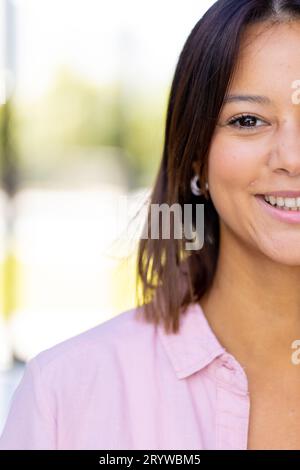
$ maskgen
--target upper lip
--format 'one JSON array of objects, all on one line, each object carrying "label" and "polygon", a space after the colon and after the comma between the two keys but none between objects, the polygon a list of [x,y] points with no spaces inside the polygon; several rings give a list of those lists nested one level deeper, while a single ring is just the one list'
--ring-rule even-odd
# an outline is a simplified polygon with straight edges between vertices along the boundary
[{"label": "upper lip", "polygon": [[271,192],[267,192],[258,194],[257,195],[269,196],[278,197],[286,197],[295,198],[300,197],[300,191],[275,191]]}]

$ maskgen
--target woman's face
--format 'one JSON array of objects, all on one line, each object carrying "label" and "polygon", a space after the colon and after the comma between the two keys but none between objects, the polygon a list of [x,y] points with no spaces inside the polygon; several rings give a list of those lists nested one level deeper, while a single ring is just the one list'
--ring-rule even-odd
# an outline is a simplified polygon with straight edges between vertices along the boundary
[{"label": "woman's face", "polygon": [[[296,104],[300,96],[300,21],[289,24],[281,24],[264,31],[266,25],[253,25],[249,27],[244,38],[248,45],[241,51],[237,69],[227,95],[258,95],[262,97],[259,102],[246,100],[232,100],[224,104],[211,144],[208,163],[208,179],[210,196],[220,217],[221,227],[251,247],[278,262],[291,265],[300,265],[300,211],[286,211],[285,209],[272,207],[256,196],[273,192],[279,196],[281,192],[295,191],[300,203],[300,104]],[[276,203],[285,204],[294,203],[280,195],[281,199],[273,199]],[[247,116],[230,125],[229,121],[245,113]],[[298,91],[295,84],[295,80],[299,80]]]}]

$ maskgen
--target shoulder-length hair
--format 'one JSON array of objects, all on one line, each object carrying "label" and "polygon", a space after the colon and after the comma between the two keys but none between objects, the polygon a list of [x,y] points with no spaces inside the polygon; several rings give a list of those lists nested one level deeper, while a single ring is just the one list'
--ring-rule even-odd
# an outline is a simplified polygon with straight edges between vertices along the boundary
[{"label": "shoulder-length hair", "polygon": [[[217,265],[219,249],[219,216],[206,189],[208,155],[212,138],[224,100],[235,70],[243,32],[246,26],[251,24],[265,22],[269,25],[300,18],[300,0],[217,0],[196,24],[191,31],[180,54],[174,75],[168,100],[162,158],[157,176],[150,196],[146,222],[147,230],[151,231],[151,208],[153,204],[166,204],[170,206],[177,202],[183,210],[185,204],[204,204],[205,223],[204,240],[202,249],[187,251],[183,239],[175,239],[171,234],[170,239],[155,239],[150,236],[141,238],[138,245],[137,262],[137,277],[136,292],[139,309],[146,320],[156,324],[162,322],[166,332],[178,333],[180,316],[191,302],[198,302],[211,285]],[[199,180],[202,190],[201,196],[195,196],[190,189],[190,181],[194,175],[192,163],[197,162],[199,170]],[[194,213],[191,223],[195,226]]]}]

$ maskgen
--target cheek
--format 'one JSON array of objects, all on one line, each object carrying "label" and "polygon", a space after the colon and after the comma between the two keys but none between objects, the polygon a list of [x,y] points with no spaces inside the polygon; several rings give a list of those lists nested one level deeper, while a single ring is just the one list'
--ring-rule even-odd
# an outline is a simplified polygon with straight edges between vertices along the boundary
[{"label": "cheek", "polygon": [[245,140],[233,141],[233,138],[225,138],[219,137],[214,140],[211,147],[208,160],[208,176],[211,188],[216,191],[222,188],[231,190],[235,188],[237,189],[246,190],[253,180],[257,179],[263,165],[263,156],[261,151],[261,147],[254,143],[250,143]]}]

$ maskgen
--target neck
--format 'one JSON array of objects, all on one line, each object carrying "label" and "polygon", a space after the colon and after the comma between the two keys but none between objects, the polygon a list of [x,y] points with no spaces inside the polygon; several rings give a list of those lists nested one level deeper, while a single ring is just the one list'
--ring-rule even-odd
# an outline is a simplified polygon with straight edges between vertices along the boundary
[{"label": "neck", "polygon": [[300,338],[300,267],[279,264],[236,239],[233,234],[221,225],[219,258],[213,283],[210,289],[202,298],[200,302],[207,319],[222,345],[244,365],[251,363],[264,366],[289,362],[293,351],[291,345],[293,341]]}]

